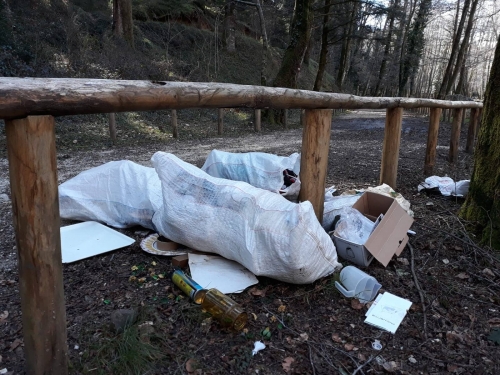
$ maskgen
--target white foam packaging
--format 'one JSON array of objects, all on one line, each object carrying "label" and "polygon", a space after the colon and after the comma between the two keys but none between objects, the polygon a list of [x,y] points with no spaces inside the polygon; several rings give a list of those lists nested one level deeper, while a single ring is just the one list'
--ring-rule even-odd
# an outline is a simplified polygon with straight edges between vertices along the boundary
[{"label": "white foam packaging", "polygon": [[253,186],[245,182],[235,181],[213,177],[196,167],[181,160],[172,154],[157,152],[152,156],[152,161],[161,181],[163,196],[163,205],[154,215],[153,222],[159,233],[174,241],[199,250],[215,253],[239,263],[258,276],[265,276],[287,282],[298,284],[310,283],[341,268],[333,242],[321,226],[315,215],[312,205],[308,201],[298,204],[291,202],[279,195]]},{"label": "white foam packaging", "polygon": [[139,225],[150,229],[154,229],[152,221],[153,214],[162,204],[162,194],[160,180],[154,168],[146,167],[127,160],[109,162],[100,166],[85,171],[63,183],[59,187],[59,196],[60,214],[62,218],[66,219],[86,221],[97,221],[118,228],[124,228]]},{"label": "white foam packaging", "polygon": [[297,200],[300,190],[300,181],[299,179],[286,189],[282,189],[284,182],[283,171],[287,169],[292,170],[295,174],[299,175],[300,171],[300,153],[294,153],[287,157],[279,156],[272,154],[259,152],[237,153],[233,153],[216,150],[212,150],[201,169],[211,176],[232,180],[246,182],[255,187],[281,194],[291,200]]}]

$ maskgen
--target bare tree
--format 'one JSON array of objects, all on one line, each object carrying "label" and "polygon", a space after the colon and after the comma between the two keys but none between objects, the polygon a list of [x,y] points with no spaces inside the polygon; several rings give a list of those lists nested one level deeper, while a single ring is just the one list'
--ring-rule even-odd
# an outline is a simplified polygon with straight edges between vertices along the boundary
[{"label": "bare tree", "polygon": [[113,0],[113,23],[112,28],[114,33],[119,36],[123,38],[128,42],[131,47],[134,47],[133,21],[132,16],[132,5],[131,0]]}]

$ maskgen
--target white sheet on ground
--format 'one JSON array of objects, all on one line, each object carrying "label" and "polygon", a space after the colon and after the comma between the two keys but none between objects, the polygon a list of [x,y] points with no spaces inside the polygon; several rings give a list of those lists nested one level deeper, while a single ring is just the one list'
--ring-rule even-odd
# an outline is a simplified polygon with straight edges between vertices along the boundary
[{"label": "white sheet on ground", "polygon": [[163,206],[154,215],[153,222],[159,233],[174,241],[202,251],[216,253],[241,264],[256,275],[265,276],[284,281],[299,284],[310,283],[333,272],[341,267],[337,260],[337,254],[333,243],[316,218],[312,205],[308,201],[297,204],[291,202],[279,195],[250,185],[244,182],[216,178],[168,153],[158,152],[152,156],[152,161],[161,181],[163,196]]},{"label": "white sheet on ground", "polygon": [[240,264],[234,261],[229,260],[217,255],[199,254],[189,253],[189,265],[191,276],[195,281],[205,289],[215,288],[224,293],[239,293],[250,286],[258,283],[257,277]]}]

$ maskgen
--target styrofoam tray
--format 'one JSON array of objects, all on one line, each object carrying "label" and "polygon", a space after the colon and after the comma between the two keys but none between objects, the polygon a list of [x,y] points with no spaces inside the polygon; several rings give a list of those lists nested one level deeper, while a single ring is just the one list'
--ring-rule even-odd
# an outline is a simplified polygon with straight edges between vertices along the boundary
[{"label": "styrofoam tray", "polygon": [[61,238],[62,263],[69,263],[107,252],[130,245],[136,241],[125,235],[97,222],[92,221],[88,221],[60,228]]}]

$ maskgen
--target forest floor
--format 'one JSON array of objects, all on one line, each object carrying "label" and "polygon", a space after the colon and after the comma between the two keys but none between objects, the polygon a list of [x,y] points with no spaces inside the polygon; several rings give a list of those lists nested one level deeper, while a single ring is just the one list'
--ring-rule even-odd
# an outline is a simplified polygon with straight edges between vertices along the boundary
[{"label": "forest floor", "polygon": [[[496,374],[500,373],[498,346],[487,338],[493,329],[500,326],[499,258],[475,243],[473,236],[464,231],[467,224],[457,217],[461,200],[417,193],[417,186],[422,181],[428,122],[427,117],[409,113],[404,116],[398,174],[397,191],[410,201],[416,219],[412,227],[416,234],[401,255],[386,267],[375,261],[365,270],[382,284],[382,289],[413,302],[412,307],[394,336],[364,323],[366,308],[342,296],[334,286],[335,274],[308,285],[293,285],[261,277],[257,286],[231,297],[243,305],[250,317],[246,332],[230,332],[222,329],[178,290],[168,278],[154,280],[150,274],[166,274],[173,269],[170,258],[151,255],[142,251],[139,244],[149,231],[139,227],[119,231],[137,240],[132,246],[63,266],[71,374],[221,374],[230,373],[273,374],[381,374]],[[300,152],[302,131],[297,124],[286,131],[263,125],[263,133],[253,133],[247,120],[226,124],[228,132],[221,137],[196,131],[205,127],[197,121],[180,122],[181,140],[175,140],[164,134],[149,138],[132,127],[119,128],[120,143],[111,147],[105,135],[105,121],[100,123],[76,129],[69,120],[57,129],[59,181],[63,182],[81,172],[109,161],[126,159],[149,166],[154,151],[171,152],[185,161],[201,166],[211,149],[238,152],[258,151],[284,155]],[[339,192],[378,185],[385,116],[384,111],[352,111],[333,118],[327,181],[327,186],[335,185]],[[4,153],[0,158],[0,370],[6,368],[8,374],[23,374],[25,366],[15,240],[13,232],[7,161]],[[447,162],[451,124],[443,122],[440,129],[435,174],[459,180],[471,178],[472,156],[463,152],[467,129],[462,129],[459,161],[455,167]],[[116,309],[138,308],[139,320],[123,333],[114,333],[110,326],[110,316]],[[255,356],[251,355],[255,340],[264,340],[266,348]],[[133,275],[147,278],[143,284],[128,279]],[[380,352],[371,347],[376,339],[384,346]],[[5,145],[5,134],[0,124],[0,146]],[[262,332],[268,326],[271,335],[263,337]],[[103,134],[92,138],[95,128]]]}]

